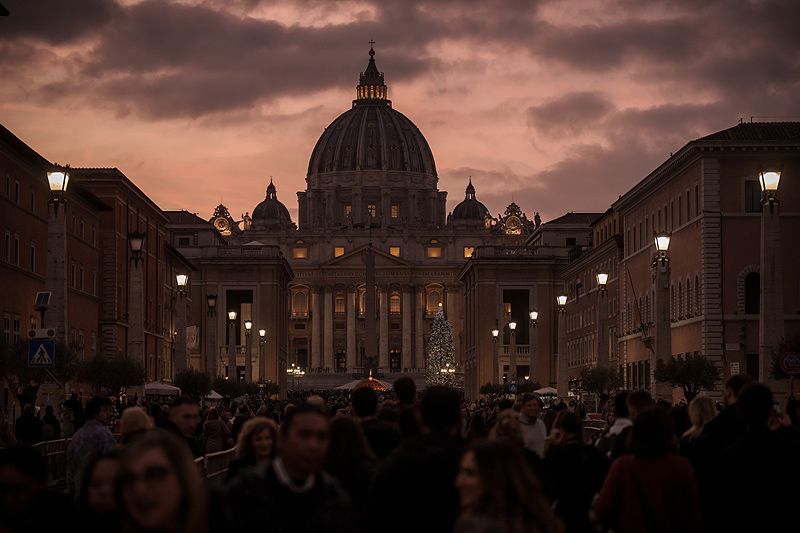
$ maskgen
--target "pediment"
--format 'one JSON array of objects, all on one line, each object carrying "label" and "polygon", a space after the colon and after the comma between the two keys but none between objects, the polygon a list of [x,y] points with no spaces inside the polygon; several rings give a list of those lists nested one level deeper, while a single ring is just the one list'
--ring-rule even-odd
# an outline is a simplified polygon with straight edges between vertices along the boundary
[{"label": "pediment", "polygon": [[[366,252],[368,245],[363,245],[353,250],[322,265],[324,267],[364,268],[366,264]],[[374,255],[375,263],[375,268],[388,267],[406,267],[410,266],[408,262],[398,257],[393,256],[385,251],[373,247],[372,251]]]}]

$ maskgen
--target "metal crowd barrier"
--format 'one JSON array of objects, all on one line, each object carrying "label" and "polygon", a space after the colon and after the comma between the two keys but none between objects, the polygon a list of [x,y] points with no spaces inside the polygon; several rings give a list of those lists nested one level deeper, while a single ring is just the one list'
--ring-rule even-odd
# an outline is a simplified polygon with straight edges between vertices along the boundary
[{"label": "metal crowd barrier", "polygon": [[228,472],[229,465],[235,454],[235,447],[228,450],[206,454],[203,459],[205,475],[207,479],[213,479],[219,476],[223,476]]},{"label": "metal crowd barrier", "polygon": [[34,449],[38,450],[47,463],[48,467],[48,486],[57,490],[65,488],[66,472],[66,450],[71,439],[58,439],[56,440],[44,441],[33,446]]}]

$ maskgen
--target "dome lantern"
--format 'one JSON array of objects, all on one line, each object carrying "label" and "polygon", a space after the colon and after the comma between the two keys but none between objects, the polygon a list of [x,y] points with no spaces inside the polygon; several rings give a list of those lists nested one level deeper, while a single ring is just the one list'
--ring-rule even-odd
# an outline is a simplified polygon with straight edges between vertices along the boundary
[{"label": "dome lantern", "polygon": [[384,80],[384,74],[377,69],[374,58],[375,52],[373,46],[375,41],[370,41],[371,48],[369,52],[370,58],[366,70],[360,74],[359,84],[357,87],[357,96],[354,105],[361,101],[385,101],[388,105],[390,102],[387,98],[388,90]]}]

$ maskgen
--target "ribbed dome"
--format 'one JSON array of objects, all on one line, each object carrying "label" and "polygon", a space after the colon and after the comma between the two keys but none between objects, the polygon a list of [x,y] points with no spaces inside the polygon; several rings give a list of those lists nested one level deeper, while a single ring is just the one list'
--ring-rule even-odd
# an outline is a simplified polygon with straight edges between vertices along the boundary
[{"label": "ribbed dome", "polygon": [[266,199],[256,206],[252,215],[254,229],[284,229],[294,227],[289,211],[277,198],[276,189],[271,179],[266,194]]},{"label": "ribbed dome", "polygon": [[416,125],[404,115],[391,107],[391,101],[387,99],[387,89],[383,79],[383,74],[378,71],[374,61],[374,50],[370,49],[369,67],[360,75],[360,83],[357,87],[357,99],[353,101],[353,107],[338,117],[327,127],[315,146],[310,159],[308,170],[308,177],[331,172],[371,170],[413,172],[436,176],[435,164],[429,145]]},{"label": "ribbed dome", "polygon": [[485,219],[489,212],[487,208],[480,202],[476,199],[474,186],[472,185],[471,178],[466,189],[465,199],[455,207],[451,215],[451,222],[462,221],[475,221],[483,224]]}]

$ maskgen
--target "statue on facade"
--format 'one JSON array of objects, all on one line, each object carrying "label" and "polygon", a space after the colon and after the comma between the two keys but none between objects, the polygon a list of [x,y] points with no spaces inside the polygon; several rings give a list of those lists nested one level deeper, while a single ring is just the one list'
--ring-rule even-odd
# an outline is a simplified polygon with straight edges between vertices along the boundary
[{"label": "statue on facade", "polygon": [[250,229],[252,224],[252,219],[249,215],[249,212],[245,212],[242,216],[243,229],[246,231]]}]

